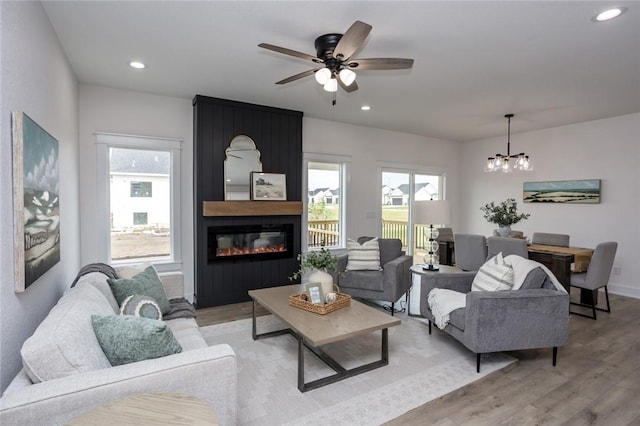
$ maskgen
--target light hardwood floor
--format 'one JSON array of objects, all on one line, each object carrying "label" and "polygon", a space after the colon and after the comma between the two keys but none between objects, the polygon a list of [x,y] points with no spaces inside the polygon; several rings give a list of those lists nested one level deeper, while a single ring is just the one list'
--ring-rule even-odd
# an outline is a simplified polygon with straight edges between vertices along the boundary
[{"label": "light hardwood floor", "polygon": [[[415,409],[387,423],[387,425],[430,425],[439,426],[462,425],[629,425],[640,426],[640,299],[611,295],[612,314],[598,312],[598,321],[571,315],[569,344],[559,349],[557,367],[551,366],[551,349],[508,352],[520,361],[515,364]],[[198,310],[198,322],[201,326],[251,317],[251,302]],[[259,309],[258,314],[265,314],[264,309]]]}]

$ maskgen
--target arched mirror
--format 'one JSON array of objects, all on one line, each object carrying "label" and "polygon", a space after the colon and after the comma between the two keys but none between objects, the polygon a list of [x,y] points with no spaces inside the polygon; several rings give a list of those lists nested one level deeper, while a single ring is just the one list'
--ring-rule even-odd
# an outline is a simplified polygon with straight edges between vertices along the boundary
[{"label": "arched mirror", "polygon": [[229,146],[225,151],[226,155],[225,164],[225,200],[250,200],[250,174],[254,171],[262,171],[262,164],[260,161],[260,152],[251,138],[245,135],[238,135],[232,139]]}]

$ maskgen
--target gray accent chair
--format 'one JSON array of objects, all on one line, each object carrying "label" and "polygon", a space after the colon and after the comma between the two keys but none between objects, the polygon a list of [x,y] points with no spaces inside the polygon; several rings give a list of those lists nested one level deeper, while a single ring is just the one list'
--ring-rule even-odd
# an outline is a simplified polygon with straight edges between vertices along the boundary
[{"label": "gray accent chair", "polygon": [[[338,256],[338,273],[336,278],[341,291],[355,297],[366,299],[383,301],[391,303],[391,316],[395,311],[395,303],[411,288],[411,275],[410,268],[413,263],[413,257],[405,254],[402,248],[402,243],[400,239],[389,239],[379,238],[381,271],[347,271],[348,253]],[[357,240],[360,244],[374,237],[361,237]]]},{"label": "gray accent chair", "polygon": [[[576,305],[591,308],[592,312],[591,316],[585,314],[571,311],[571,313],[577,315],[597,320],[596,310],[611,313],[607,286],[610,277],[617,248],[617,242],[605,242],[597,245],[595,249],[586,272],[580,273],[571,273],[570,287],[575,287],[592,291],[591,305],[575,302],[571,302],[572,305]],[[598,289],[604,287],[607,307],[606,309],[596,307],[597,295]]]},{"label": "gray accent chair", "polygon": [[569,235],[565,234],[550,233],[534,232],[532,238],[532,244],[550,245],[554,246],[565,247],[569,247],[570,237]]},{"label": "gray accent chair", "polygon": [[569,294],[558,291],[541,268],[535,268],[529,273],[520,289],[503,291],[470,291],[476,272],[442,273],[435,274],[428,280],[422,280],[420,306],[421,314],[429,320],[429,334],[431,334],[431,324],[435,320],[428,304],[428,294],[434,287],[457,291],[466,294],[466,307],[454,310],[450,315],[450,321],[443,330],[476,354],[476,366],[479,373],[481,354],[486,353],[552,347],[552,365],[556,365],[558,347],[568,343],[569,306]]},{"label": "gray accent chair", "polygon": [[502,251],[503,256],[512,255],[517,255],[528,259],[527,240],[515,238],[495,237],[487,237],[488,254],[488,258],[490,258]]},{"label": "gray accent chair", "polygon": [[455,265],[465,271],[477,271],[487,261],[487,243],[485,235],[463,234],[455,234],[454,240],[455,242]]}]

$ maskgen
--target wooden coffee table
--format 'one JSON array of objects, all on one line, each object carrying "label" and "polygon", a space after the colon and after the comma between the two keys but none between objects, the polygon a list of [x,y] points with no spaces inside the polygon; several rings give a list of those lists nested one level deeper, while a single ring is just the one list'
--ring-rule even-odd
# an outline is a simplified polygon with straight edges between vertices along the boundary
[{"label": "wooden coffee table", "polygon": [[[324,315],[317,314],[289,305],[289,296],[300,292],[300,285],[290,285],[249,291],[249,295],[253,300],[253,340],[255,340],[289,333],[298,340],[298,389],[303,392],[323,386],[387,365],[389,357],[388,348],[388,328],[399,325],[401,320],[352,299],[351,305]],[[381,329],[381,359],[373,362],[349,369],[343,367],[320,348],[320,346],[373,332]],[[304,377],[304,347],[306,347],[331,368],[335,371],[335,374],[306,383]],[[255,306],[256,302],[287,324],[289,328],[258,334],[256,328]]]}]

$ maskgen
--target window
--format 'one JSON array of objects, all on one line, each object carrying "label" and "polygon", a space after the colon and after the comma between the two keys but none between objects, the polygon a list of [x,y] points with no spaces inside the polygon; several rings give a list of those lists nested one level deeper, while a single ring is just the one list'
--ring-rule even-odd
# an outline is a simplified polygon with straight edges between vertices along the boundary
[{"label": "window", "polygon": [[346,162],[343,158],[335,156],[319,155],[307,155],[305,159],[306,181],[307,185],[306,210],[306,219],[308,232],[306,234],[306,246],[308,250],[321,247],[337,248],[346,246],[344,211]]},{"label": "window", "polygon": [[133,215],[133,225],[147,225],[148,223],[148,213],[144,212],[134,212]]},{"label": "window", "polygon": [[130,187],[130,197],[152,197],[152,182],[138,182],[132,181]]},{"label": "window", "polygon": [[103,251],[105,261],[109,263],[131,263],[143,261],[166,265],[161,270],[173,269],[170,264],[180,262],[180,236],[179,232],[180,200],[180,141],[128,136],[98,134],[98,192],[106,196],[98,198],[99,217],[99,225],[104,236]]},{"label": "window", "polygon": [[422,224],[416,226],[417,233],[409,228],[409,219],[411,215],[411,207],[414,201],[427,200],[439,200],[442,193],[443,180],[441,175],[421,173],[412,171],[399,171],[382,169],[382,192],[381,196],[382,238],[398,238],[402,241],[404,250],[417,256],[424,256],[425,252],[421,229]]}]

